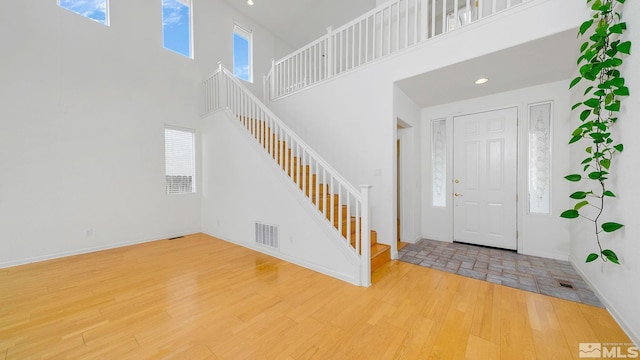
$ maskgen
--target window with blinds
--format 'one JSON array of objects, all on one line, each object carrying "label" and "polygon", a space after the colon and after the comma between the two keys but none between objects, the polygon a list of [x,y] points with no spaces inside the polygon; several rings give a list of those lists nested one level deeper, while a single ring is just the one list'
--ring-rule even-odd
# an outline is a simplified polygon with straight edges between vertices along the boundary
[{"label": "window with blinds", "polygon": [[175,194],[194,193],[196,190],[195,175],[195,134],[192,130],[169,127],[165,127],[165,162],[166,190],[167,194]]}]

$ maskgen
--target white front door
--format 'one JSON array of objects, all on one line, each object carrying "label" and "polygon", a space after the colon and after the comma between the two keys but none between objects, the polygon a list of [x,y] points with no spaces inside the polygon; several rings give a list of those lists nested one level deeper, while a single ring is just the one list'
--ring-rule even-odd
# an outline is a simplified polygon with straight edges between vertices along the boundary
[{"label": "white front door", "polygon": [[506,109],[453,117],[454,133],[454,172],[453,195],[454,213],[454,241],[515,250],[517,246],[516,231],[516,210],[517,140],[517,108]]}]

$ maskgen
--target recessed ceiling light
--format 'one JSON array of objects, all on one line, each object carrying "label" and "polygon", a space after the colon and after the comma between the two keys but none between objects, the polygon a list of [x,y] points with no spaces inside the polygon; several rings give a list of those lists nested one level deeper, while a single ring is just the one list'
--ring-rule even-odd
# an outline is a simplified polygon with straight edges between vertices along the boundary
[{"label": "recessed ceiling light", "polygon": [[475,84],[479,85],[482,84],[486,83],[490,80],[487,78],[480,78],[475,81]]},{"label": "recessed ceiling light", "polygon": [[254,5],[254,4],[253,0],[248,0],[247,3],[249,5]]}]

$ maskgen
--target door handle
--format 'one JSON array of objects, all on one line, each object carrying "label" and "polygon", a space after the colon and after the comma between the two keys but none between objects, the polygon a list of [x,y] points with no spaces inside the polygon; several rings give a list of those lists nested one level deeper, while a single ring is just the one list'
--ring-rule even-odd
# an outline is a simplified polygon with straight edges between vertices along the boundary
[{"label": "door handle", "polygon": [[456,192],[455,191],[454,196],[459,197],[464,195],[461,194]]}]

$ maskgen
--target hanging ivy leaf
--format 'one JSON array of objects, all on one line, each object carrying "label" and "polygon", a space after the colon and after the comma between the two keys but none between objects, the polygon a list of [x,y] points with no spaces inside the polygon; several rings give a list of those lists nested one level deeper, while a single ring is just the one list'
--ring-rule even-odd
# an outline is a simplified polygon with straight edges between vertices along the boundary
[{"label": "hanging ivy leaf", "polygon": [[574,209],[569,209],[571,210],[567,210],[561,213],[560,217],[564,218],[571,219],[579,217],[579,213],[578,211]]},{"label": "hanging ivy leaf", "polygon": [[603,223],[601,226],[603,231],[608,232],[613,232],[623,227],[624,225],[618,223],[612,222],[606,222],[608,223]]},{"label": "hanging ivy leaf", "polygon": [[620,152],[622,152],[624,148],[623,144],[620,144],[613,146],[614,148],[615,149]]},{"label": "hanging ivy leaf", "polygon": [[593,261],[597,259],[598,259],[599,255],[594,253],[592,253],[587,256],[586,261],[588,263]]},{"label": "hanging ivy leaf", "polygon": [[617,100],[604,108],[606,109],[606,110],[614,112],[619,112],[620,110],[620,102],[621,101]]},{"label": "hanging ivy leaf", "polygon": [[579,34],[582,35],[593,25],[594,20],[592,19],[582,23],[580,27]]},{"label": "hanging ivy leaf", "polygon": [[583,121],[587,119],[591,113],[591,110],[583,110],[580,115],[580,119]]},{"label": "hanging ivy leaf", "polygon": [[596,171],[595,171],[588,174],[588,177],[593,180],[597,180],[601,178],[602,176],[602,172]]},{"label": "hanging ivy leaf", "polygon": [[606,249],[602,251],[602,255],[604,256],[610,261],[614,263],[620,265],[619,260],[617,256],[613,251],[609,249]]},{"label": "hanging ivy leaf", "polygon": [[570,195],[570,198],[575,199],[582,199],[586,198],[587,194],[587,192],[581,191],[577,191]]},{"label": "hanging ivy leaf", "polygon": [[579,202],[574,206],[574,210],[579,210],[583,207],[589,204],[589,202],[585,200],[580,202]]},{"label": "hanging ivy leaf", "polygon": [[611,33],[620,34],[621,34],[627,29],[626,24],[627,23],[621,22],[610,27],[609,30]]},{"label": "hanging ivy leaf", "polygon": [[629,96],[630,94],[629,89],[626,87],[621,87],[613,91],[613,95],[614,94],[618,96]]},{"label": "hanging ivy leaf", "polygon": [[608,190],[603,192],[603,196],[614,197],[616,197],[616,195],[611,191]]},{"label": "hanging ivy leaf", "polygon": [[569,89],[573,88],[576,85],[582,80],[582,77],[580,76],[578,77],[577,77],[571,81]]},{"label": "hanging ivy leaf", "polygon": [[576,182],[581,180],[582,178],[583,177],[579,174],[573,174],[565,176],[565,180],[566,179],[569,181]]},{"label": "hanging ivy leaf", "polygon": [[624,42],[619,44],[617,48],[617,50],[621,53],[628,55],[630,55],[631,43],[631,41],[626,41]]},{"label": "hanging ivy leaf", "polygon": [[584,102],[584,106],[585,105],[591,108],[595,108],[599,107],[600,103],[599,99],[597,98],[590,98]]}]

